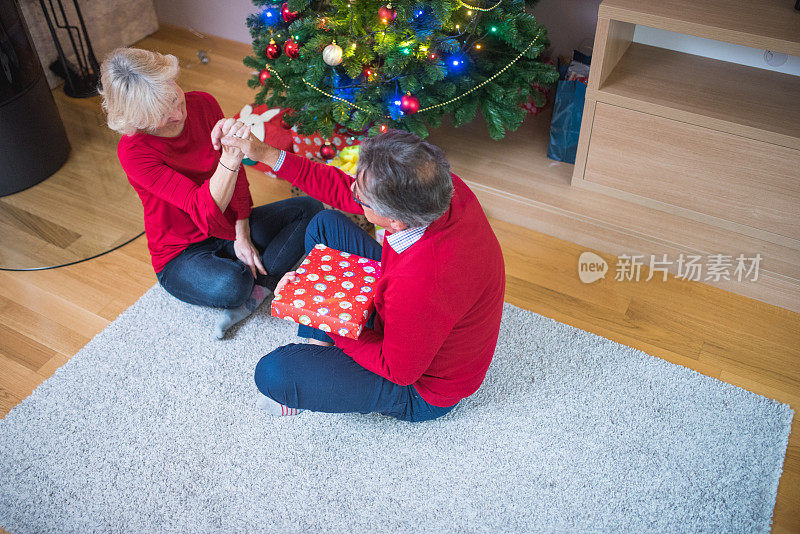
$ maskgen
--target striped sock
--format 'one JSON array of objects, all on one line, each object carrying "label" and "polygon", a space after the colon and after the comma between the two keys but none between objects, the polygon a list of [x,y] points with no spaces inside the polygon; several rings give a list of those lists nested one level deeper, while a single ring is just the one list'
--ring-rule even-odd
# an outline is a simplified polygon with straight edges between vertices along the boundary
[{"label": "striped sock", "polygon": [[256,406],[269,414],[275,416],[291,416],[296,415],[302,412],[302,409],[288,407],[274,400],[267,396],[263,395],[257,400]]}]

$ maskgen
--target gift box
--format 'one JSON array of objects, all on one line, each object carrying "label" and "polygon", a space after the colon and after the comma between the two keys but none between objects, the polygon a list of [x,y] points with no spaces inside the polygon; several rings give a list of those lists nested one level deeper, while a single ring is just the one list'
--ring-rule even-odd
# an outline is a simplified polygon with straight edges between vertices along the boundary
[{"label": "gift box", "polygon": [[380,262],[317,244],[303,261],[297,271],[299,280],[287,284],[273,300],[271,306],[272,316],[305,325],[353,339],[358,339],[374,306],[374,293],[376,284],[382,273]]},{"label": "gift box", "polygon": [[331,143],[338,151],[346,147],[360,145],[367,137],[367,131],[356,132],[345,128],[337,124],[334,129],[334,133],[330,137],[324,138],[318,133],[307,135],[297,133],[296,128],[292,131],[293,137],[293,151],[297,154],[309,158],[315,158],[324,159],[319,149],[327,142]]},{"label": "gift box", "polygon": [[[543,111],[547,106],[551,99],[552,91],[551,87],[539,85],[540,84],[533,84],[533,90],[541,96],[533,97],[521,106],[527,111],[529,115],[536,115]],[[537,98],[541,104],[540,107],[536,105]]]}]

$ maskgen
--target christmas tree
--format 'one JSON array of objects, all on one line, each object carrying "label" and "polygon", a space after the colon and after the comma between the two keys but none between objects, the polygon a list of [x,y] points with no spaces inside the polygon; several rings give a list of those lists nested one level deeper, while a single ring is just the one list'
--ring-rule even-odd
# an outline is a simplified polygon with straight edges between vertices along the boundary
[{"label": "christmas tree", "polygon": [[438,128],[444,115],[452,115],[455,127],[473,120],[479,108],[494,140],[519,127],[527,112],[520,106],[531,99],[541,107],[542,94],[532,88],[532,83],[549,84],[557,82],[556,68],[537,59],[548,44],[545,28],[526,12],[524,0],[438,0],[427,2],[395,0],[390,3],[367,0],[290,0],[282,4],[253,0],[259,11],[247,18],[255,52],[243,61],[258,72],[247,84],[258,91],[254,102],[295,110],[286,118],[302,135],[316,132],[329,137],[337,124],[355,131],[369,130],[370,136],[388,128],[405,129],[425,138],[429,127]]}]

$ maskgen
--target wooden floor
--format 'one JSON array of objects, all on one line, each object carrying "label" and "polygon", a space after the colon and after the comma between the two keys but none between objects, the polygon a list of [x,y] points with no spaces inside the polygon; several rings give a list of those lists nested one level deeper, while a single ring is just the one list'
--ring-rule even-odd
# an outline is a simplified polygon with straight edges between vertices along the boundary
[{"label": "wooden floor", "polygon": [[[790,404],[796,410],[800,405],[800,315],[706,285],[673,279],[661,283],[659,276],[648,282],[617,282],[610,276],[589,286],[578,281],[577,258],[586,248],[500,220],[491,220],[501,242],[506,260],[508,302],[644,351],[655,356]],[[0,416],[9,411],[156,282],[143,237],[116,251],[85,263],[52,270],[33,272],[0,272]],[[138,46],[178,55],[183,68],[180,82],[185,90],[206,89],[218,98],[226,115],[233,114],[253,97],[245,82],[248,72],[239,59],[249,52],[249,46],[217,39],[203,39],[187,31],[166,27]],[[775,510],[774,532],[800,532],[800,443],[796,432],[791,436]],[[288,197],[288,186],[252,170],[248,172],[256,204]],[[529,146],[525,150],[540,151],[540,160],[529,172],[552,173],[554,183],[562,179],[564,166],[551,166],[544,157],[542,146]],[[513,159],[517,148],[476,136],[471,142]],[[470,161],[456,152],[449,154],[455,168],[469,170]],[[61,105],[92,107],[99,118],[98,102],[64,100]],[[115,162],[115,153],[104,146],[94,157],[105,162]],[[195,60],[198,47],[209,51],[210,63],[202,66]],[[611,265],[617,258],[600,253]],[[447,131],[439,131],[434,137],[447,137]],[[102,128],[102,119],[96,119],[95,128]]]},{"label": "wooden floor", "polygon": [[0,249],[0,268],[25,269],[60,265],[94,256],[130,240],[143,231],[141,202],[134,190],[130,187],[118,162],[107,157],[115,152],[118,136],[106,127],[102,115],[97,113],[97,99],[87,100],[69,99],[59,89],[54,95],[71,144],[71,152],[65,164],[53,175],[43,182],[22,192],[0,198],[0,230],[3,236],[3,245]]}]

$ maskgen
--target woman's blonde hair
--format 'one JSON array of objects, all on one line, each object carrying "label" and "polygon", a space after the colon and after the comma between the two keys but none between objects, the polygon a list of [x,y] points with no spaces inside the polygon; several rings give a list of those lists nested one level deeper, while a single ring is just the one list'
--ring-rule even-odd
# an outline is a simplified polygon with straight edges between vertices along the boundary
[{"label": "woman's blonde hair", "polygon": [[123,134],[131,134],[137,131],[155,129],[170,109],[175,92],[172,85],[178,74],[179,68],[177,58],[173,55],[167,55],[135,48],[118,48],[109,54],[101,65],[101,84],[100,93],[103,98],[102,106],[107,115],[107,124],[113,130]]}]

